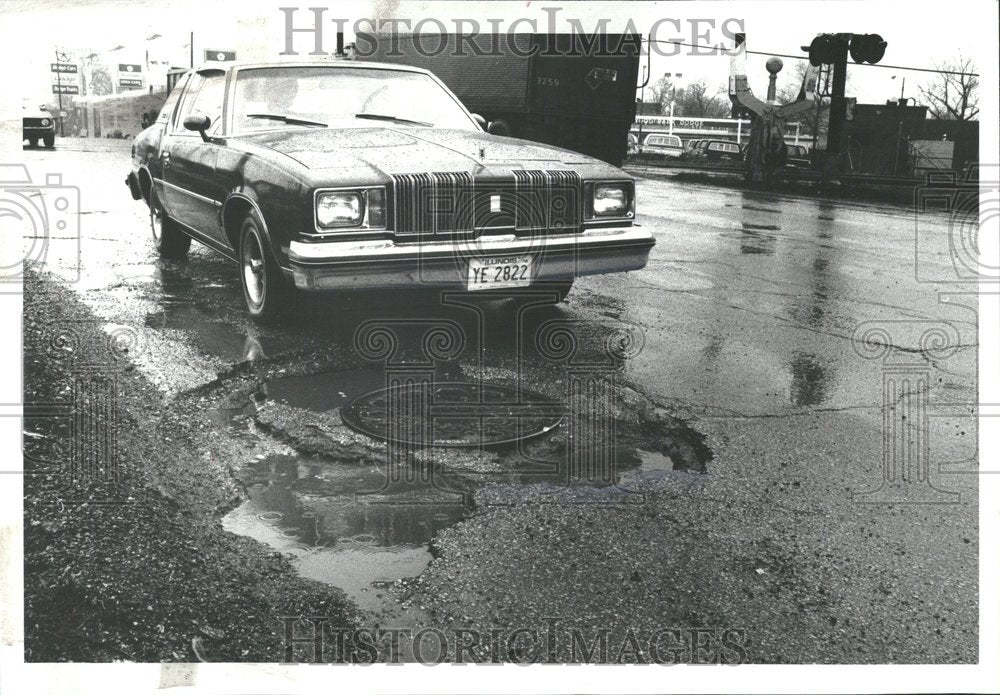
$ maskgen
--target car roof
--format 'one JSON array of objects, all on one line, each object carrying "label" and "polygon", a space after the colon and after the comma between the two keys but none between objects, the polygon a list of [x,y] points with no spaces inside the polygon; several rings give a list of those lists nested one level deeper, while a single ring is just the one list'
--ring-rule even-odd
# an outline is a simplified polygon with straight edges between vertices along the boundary
[{"label": "car roof", "polygon": [[340,59],[303,61],[242,62],[229,62],[223,63],[205,62],[190,71],[194,72],[215,71],[229,71],[243,69],[273,68],[286,67],[313,67],[356,68],[377,69],[410,72],[424,74],[432,74],[428,70],[412,66],[392,63],[384,63],[365,61],[361,61],[339,58]]}]

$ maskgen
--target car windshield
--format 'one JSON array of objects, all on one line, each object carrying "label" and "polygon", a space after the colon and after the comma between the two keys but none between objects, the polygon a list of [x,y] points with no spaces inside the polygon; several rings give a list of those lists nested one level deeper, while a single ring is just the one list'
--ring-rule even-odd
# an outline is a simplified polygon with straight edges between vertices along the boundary
[{"label": "car windshield", "polygon": [[233,107],[236,132],[279,127],[370,127],[382,123],[405,127],[432,127],[475,130],[476,126],[456,100],[433,79],[425,74],[398,70],[339,66],[278,67],[241,69],[237,75]]}]

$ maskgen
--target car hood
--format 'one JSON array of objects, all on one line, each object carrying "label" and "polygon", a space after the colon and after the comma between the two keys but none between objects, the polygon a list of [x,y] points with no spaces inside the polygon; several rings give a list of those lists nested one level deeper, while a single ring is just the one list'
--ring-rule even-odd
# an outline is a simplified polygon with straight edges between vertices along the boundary
[{"label": "car hood", "polygon": [[386,177],[397,174],[437,171],[467,172],[475,176],[506,173],[514,169],[559,169],[570,165],[584,176],[622,174],[617,168],[587,156],[559,148],[519,139],[495,136],[478,131],[401,127],[364,127],[340,129],[302,129],[271,131],[238,137],[249,144],[271,149],[293,159],[317,178],[355,177],[368,175]]}]

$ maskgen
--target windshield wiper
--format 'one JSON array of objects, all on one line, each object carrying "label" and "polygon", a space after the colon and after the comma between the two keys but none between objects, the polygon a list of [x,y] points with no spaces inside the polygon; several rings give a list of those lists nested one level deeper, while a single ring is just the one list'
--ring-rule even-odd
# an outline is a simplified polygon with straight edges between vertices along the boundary
[{"label": "windshield wiper", "polygon": [[398,117],[396,116],[371,113],[361,113],[355,114],[355,118],[386,121],[424,126],[433,127],[432,123]]},{"label": "windshield wiper", "polygon": [[327,123],[281,114],[265,113],[254,113],[250,114],[246,114],[245,118],[258,118],[282,121],[282,122],[290,124],[323,127],[328,127]]}]

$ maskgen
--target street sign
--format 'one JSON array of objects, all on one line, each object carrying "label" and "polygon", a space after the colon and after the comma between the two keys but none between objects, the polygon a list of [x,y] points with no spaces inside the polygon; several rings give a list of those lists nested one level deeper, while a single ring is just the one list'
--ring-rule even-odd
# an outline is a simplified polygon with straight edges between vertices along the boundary
[{"label": "street sign", "polygon": [[80,73],[73,73],[65,74],[67,73],[50,72],[50,82],[53,84],[64,84],[66,85],[79,84]]},{"label": "street sign", "polygon": [[124,89],[129,89],[142,88],[143,84],[143,80],[141,78],[137,79],[133,78],[119,78],[119,86]]},{"label": "street sign", "polygon": [[141,64],[118,64],[118,71],[121,73],[141,73],[142,69]]},{"label": "street sign", "polygon": [[222,51],[205,49],[205,62],[228,62],[236,60],[236,51]]},{"label": "street sign", "polygon": [[52,84],[52,94],[60,94],[79,95],[79,89],[78,85],[68,84],[57,85],[59,84]]},{"label": "street sign", "polygon": [[51,72],[56,73],[74,73],[74,74],[78,72],[78,66],[73,64],[59,63],[51,63]]}]

